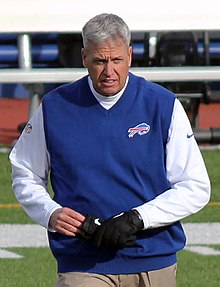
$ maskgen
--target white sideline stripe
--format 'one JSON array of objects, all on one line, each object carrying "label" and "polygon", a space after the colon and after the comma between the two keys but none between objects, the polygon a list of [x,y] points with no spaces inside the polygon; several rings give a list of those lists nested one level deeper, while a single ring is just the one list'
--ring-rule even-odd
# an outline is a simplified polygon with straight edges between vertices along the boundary
[{"label": "white sideline stripe", "polygon": [[13,252],[8,251],[3,249],[0,249],[0,258],[16,259],[17,259],[23,258],[24,257],[20,255]]},{"label": "white sideline stripe", "polygon": [[220,255],[220,251],[210,247],[204,246],[187,246],[186,245],[185,250],[193,252],[198,254],[207,255],[205,256],[210,255],[214,255],[218,256]]},{"label": "white sideline stripe", "polygon": [[183,227],[185,231],[187,238],[187,244],[190,245],[206,245],[211,244],[216,245],[220,245],[220,222],[215,222],[217,223],[189,223],[183,224]]},{"label": "white sideline stripe", "polygon": [[46,229],[36,224],[0,224],[0,235],[1,233],[0,242],[0,248],[24,247],[46,247],[48,246],[48,242],[46,234]]},{"label": "white sideline stripe", "polygon": [[[48,247],[47,233],[46,229],[36,224],[0,224],[0,258],[22,258],[22,256],[12,252],[5,250],[6,248],[29,247]],[[187,244],[184,250],[186,250],[204,255],[220,255],[220,251],[216,249],[206,246],[207,245],[220,245],[220,223],[216,222],[217,223],[187,223],[183,224],[187,239]]]}]

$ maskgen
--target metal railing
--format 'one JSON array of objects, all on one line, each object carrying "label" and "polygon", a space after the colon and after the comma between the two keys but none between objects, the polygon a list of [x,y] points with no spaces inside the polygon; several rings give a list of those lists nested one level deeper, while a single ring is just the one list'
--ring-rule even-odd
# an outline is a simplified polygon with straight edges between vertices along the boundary
[{"label": "metal railing", "polygon": [[[21,68],[17,69],[4,69],[0,70],[0,83],[61,83],[74,81],[87,74],[86,69],[82,68],[27,68]],[[187,81],[220,81],[220,66],[195,66],[193,67],[151,67],[131,68],[130,71],[139,76],[141,76],[151,81],[159,82],[168,81],[166,82]]]}]

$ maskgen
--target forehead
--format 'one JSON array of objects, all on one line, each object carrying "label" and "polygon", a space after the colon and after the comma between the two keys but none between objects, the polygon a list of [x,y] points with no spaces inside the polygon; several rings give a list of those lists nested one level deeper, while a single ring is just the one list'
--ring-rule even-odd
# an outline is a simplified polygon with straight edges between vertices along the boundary
[{"label": "forehead", "polygon": [[87,54],[89,54],[95,57],[97,56],[114,55],[119,54],[123,54],[127,51],[129,47],[120,39],[116,41],[117,40],[110,39],[106,39],[108,40],[103,41],[100,43],[90,43],[89,47],[87,50]]}]

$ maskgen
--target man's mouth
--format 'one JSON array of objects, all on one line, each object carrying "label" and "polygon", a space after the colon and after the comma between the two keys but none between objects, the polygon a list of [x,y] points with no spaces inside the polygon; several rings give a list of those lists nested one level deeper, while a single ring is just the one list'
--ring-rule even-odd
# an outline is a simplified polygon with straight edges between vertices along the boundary
[{"label": "man's mouth", "polygon": [[102,81],[105,83],[114,83],[114,80],[110,80],[106,79]]}]

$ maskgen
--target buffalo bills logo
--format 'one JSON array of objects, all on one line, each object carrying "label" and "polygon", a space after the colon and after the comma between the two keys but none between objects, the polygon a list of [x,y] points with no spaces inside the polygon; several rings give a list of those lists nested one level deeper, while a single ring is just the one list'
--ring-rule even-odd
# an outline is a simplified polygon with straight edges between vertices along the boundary
[{"label": "buffalo bills logo", "polygon": [[139,124],[136,126],[132,128],[129,128],[128,131],[128,137],[130,138],[137,134],[141,136],[148,133],[150,129],[150,126],[149,125],[145,123],[140,123],[142,124]]}]

